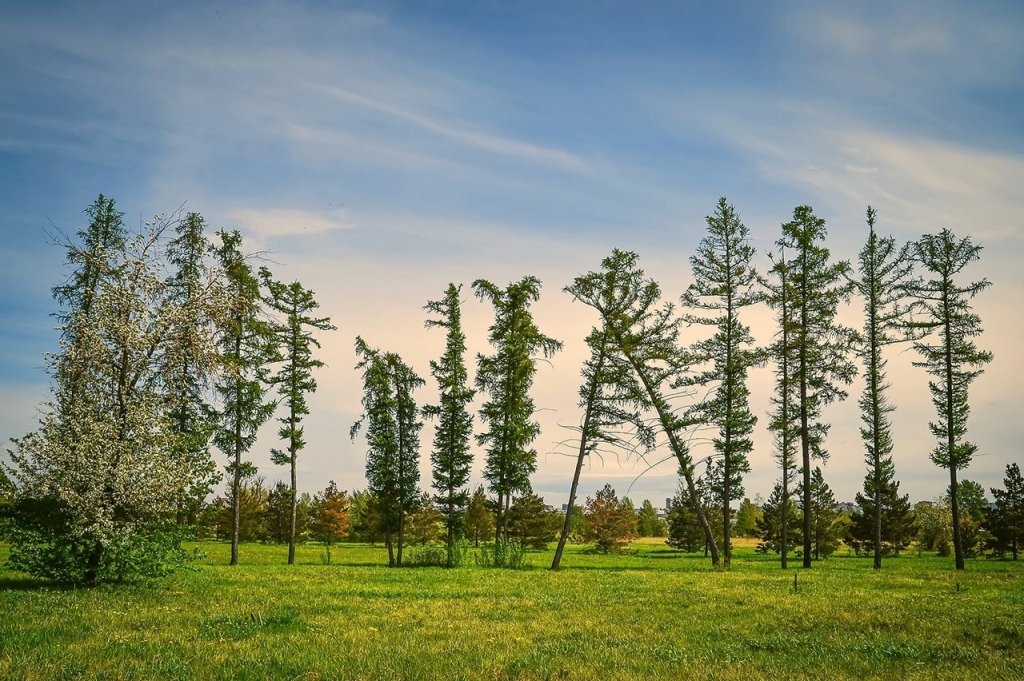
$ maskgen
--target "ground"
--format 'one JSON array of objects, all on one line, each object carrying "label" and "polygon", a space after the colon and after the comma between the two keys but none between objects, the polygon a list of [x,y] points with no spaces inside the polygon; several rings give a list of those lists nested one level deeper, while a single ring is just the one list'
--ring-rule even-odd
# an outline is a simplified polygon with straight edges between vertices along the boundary
[{"label": "ground", "polygon": [[529,569],[514,571],[477,568],[386,569],[383,548],[347,544],[334,547],[334,565],[323,565],[319,545],[299,546],[296,566],[285,566],[287,546],[243,544],[240,566],[228,567],[229,545],[213,541],[198,545],[208,555],[194,570],[146,583],[83,589],[62,588],[0,568],[0,679],[110,678],[141,679],[462,679],[793,678],[1024,678],[1024,564],[974,559],[958,574],[950,559],[912,553],[887,561],[882,572],[872,571],[870,559],[839,555],[805,570],[780,571],[776,558],[756,555],[748,542],[737,547],[731,571],[714,571],[703,555],[677,553],[658,541],[645,541],[621,555],[601,556],[588,547],[569,546],[560,572],[547,571],[552,552],[531,552]]}]

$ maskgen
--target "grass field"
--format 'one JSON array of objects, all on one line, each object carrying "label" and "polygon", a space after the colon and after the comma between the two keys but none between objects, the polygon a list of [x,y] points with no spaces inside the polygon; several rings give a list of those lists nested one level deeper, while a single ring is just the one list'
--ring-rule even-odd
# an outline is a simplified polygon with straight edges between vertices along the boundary
[{"label": "grass field", "polygon": [[[230,547],[222,543],[199,544],[208,555],[198,569],[148,583],[74,590],[60,588],[0,569],[0,679],[112,678],[281,679],[416,679],[849,678],[1024,678],[1024,564],[976,559],[957,575],[949,558],[907,556],[889,560],[878,575],[868,559],[840,556],[815,564],[815,569],[780,571],[776,560],[754,554],[750,546],[738,546],[731,572],[713,571],[702,556],[679,554],[658,543],[633,544],[630,555],[601,556],[583,547],[570,547],[558,574],[546,570],[552,553],[531,553],[532,568],[520,571],[467,568],[386,569],[384,549],[357,545],[336,547],[333,566],[321,565],[319,545],[300,546],[296,566],[285,566],[286,546],[242,545],[240,567],[226,566]],[[799,573],[799,591],[793,589],[793,573]]]}]

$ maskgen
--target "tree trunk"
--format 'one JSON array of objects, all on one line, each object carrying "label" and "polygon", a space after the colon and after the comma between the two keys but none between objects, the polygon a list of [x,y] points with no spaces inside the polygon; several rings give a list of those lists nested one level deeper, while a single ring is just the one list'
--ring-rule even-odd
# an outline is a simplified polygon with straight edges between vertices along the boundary
[{"label": "tree trunk", "polygon": [[400,567],[402,566],[404,535],[404,526],[405,514],[404,507],[400,509],[398,532],[397,561],[397,566]]},{"label": "tree trunk", "polygon": [[291,508],[288,561],[289,566],[295,563],[296,528],[297,516],[297,486],[296,463],[296,452],[292,449],[291,454]]},{"label": "tree trunk", "polygon": [[388,567],[395,567],[395,559],[392,541],[391,528],[390,522],[387,522],[385,530],[385,538],[388,555]]}]

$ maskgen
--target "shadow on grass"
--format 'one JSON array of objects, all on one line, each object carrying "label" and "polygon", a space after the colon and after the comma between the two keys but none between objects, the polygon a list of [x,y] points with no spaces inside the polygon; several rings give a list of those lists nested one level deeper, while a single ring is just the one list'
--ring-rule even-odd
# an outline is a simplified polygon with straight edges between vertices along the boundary
[{"label": "shadow on grass", "polygon": [[54,582],[46,579],[34,578],[26,575],[22,576],[5,575],[0,577],[0,592],[5,591],[34,591],[39,590],[70,591],[76,588],[71,585]]}]

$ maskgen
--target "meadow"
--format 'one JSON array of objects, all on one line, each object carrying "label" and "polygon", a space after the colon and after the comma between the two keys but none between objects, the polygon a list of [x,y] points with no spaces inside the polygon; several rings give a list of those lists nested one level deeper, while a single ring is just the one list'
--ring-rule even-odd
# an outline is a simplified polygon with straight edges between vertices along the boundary
[{"label": "meadow", "polygon": [[444,679],[825,678],[1024,678],[1024,564],[970,559],[967,570],[957,574],[952,559],[909,554],[887,561],[881,574],[872,571],[870,559],[841,555],[816,563],[812,570],[779,570],[777,559],[755,554],[750,543],[737,546],[731,571],[714,571],[702,555],[678,553],[659,542],[646,540],[620,555],[598,555],[588,546],[569,546],[559,573],[548,571],[552,552],[531,552],[529,568],[517,571],[478,568],[386,568],[383,548],[347,544],[334,547],[332,565],[323,565],[318,544],[299,546],[296,566],[285,565],[287,546],[243,544],[240,566],[228,567],[229,545],[215,541],[197,544],[207,555],[194,569],[149,582],[84,589],[65,588],[0,569],[0,679]]}]

